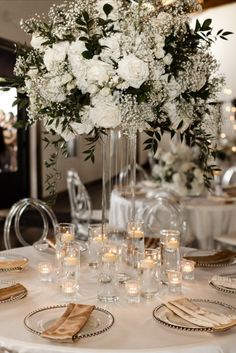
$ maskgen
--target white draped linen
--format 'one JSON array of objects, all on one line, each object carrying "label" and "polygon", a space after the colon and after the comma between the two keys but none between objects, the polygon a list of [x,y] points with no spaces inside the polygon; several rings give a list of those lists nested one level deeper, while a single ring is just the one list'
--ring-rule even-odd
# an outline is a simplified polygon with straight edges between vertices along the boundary
[{"label": "white draped linen", "polygon": [[[227,203],[200,197],[198,198],[190,198],[183,201],[183,207],[188,228],[188,232],[197,240],[199,249],[214,249],[214,237],[236,231],[236,203]],[[113,226],[123,229],[126,229],[132,200],[122,197],[118,191],[113,190],[111,197],[109,219],[109,223]],[[135,203],[137,209],[145,208],[146,204],[154,204],[155,200],[143,197],[145,198],[138,198]]]},{"label": "white draped linen", "polygon": [[[115,321],[111,329],[104,333],[94,337],[82,339],[73,344],[65,344],[53,343],[35,335],[26,329],[23,322],[25,316],[30,312],[41,307],[63,303],[64,299],[57,285],[53,283],[46,283],[40,282],[40,275],[37,271],[38,262],[48,260],[53,262],[53,255],[40,253],[31,247],[10,250],[16,254],[21,254],[28,257],[30,261],[28,266],[21,272],[9,273],[1,273],[1,280],[12,280],[22,283],[28,290],[28,296],[21,300],[0,304],[1,315],[0,326],[0,346],[15,350],[19,353],[57,353],[61,352],[72,353],[76,352],[85,353],[148,353],[152,352],[159,353],[235,353],[235,341],[236,327],[227,332],[218,334],[204,333],[182,332],[162,326],[152,316],[153,309],[161,302],[159,297],[149,301],[143,301],[139,304],[127,304],[122,294],[124,289],[120,286],[121,297],[120,301],[114,304],[104,305],[96,300],[96,272],[88,267],[86,259],[87,253],[82,253],[81,266],[80,295],[77,302],[88,304],[95,304],[108,310],[114,315]],[[236,297],[216,291],[208,285],[209,279],[215,274],[225,271],[236,271],[233,266],[221,270],[213,269],[209,270],[197,269],[195,282],[184,282],[183,294],[191,298],[214,299],[236,306]]]}]

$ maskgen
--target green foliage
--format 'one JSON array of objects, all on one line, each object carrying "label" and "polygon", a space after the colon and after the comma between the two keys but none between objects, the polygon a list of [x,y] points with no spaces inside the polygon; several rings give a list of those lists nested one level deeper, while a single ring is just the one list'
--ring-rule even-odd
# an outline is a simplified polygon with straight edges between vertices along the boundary
[{"label": "green foliage", "polygon": [[102,135],[106,135],[106,130],[101,128],[94,128],[89,134],[86,138],[88,149],[82,152],[85,154],[85,161],[90,160],[94,163],[95,161],[95,155],[96,145],[99,140],[103,141],[102,140]]}]

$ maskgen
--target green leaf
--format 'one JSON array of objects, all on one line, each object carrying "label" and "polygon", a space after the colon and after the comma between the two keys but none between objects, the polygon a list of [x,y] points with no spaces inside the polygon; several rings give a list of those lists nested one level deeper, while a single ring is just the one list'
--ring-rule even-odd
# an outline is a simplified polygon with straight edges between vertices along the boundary
[{"label": "green leaf", "polygon": [[93,54],[92,53],[88,51],[84,51],[83,53],[82,51],[82,56],[86,59],[92,59],[93,58]]},{"label": "green leaf", "polygon": [[111,12],[113,9],[113,8],[110,4],[106,4],[103,6],[103,10],[107,17],[108,17]]},{"label": "green leaf", "polygon": [[210,19],[206,19],[203,24],[201,28],[202,31],[207,31],[211,29],[210,24],[211,26],[212,20]]}]

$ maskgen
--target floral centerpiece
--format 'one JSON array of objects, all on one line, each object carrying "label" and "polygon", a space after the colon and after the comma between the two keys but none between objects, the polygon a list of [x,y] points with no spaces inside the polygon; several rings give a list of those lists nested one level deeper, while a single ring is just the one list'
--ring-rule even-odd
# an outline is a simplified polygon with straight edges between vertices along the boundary
[{"label": "floral centerpiece", "polygon": [[210,47],[217,37],[225,38],[229,33],[221,30],[214,36],[210,19],[201,24],[198,20],[195,27],[191,28],[189,14],[201,10],[198,0],[155,1],[141,0],[77,0],[52,6],[46,18],[35,17],[22,23],[22,28],[32,36],[31,43],[32,49],[20,48],[16,62],[14,84],[29,98],[25,102],[28,106],[28,125],[41,120],[46,129],[54,134],[54,139],[45,136],[46,143],[53,143],[57,151],[49,161],[47,166],[55,166],[58,151],[64,151],[63,143],[73,137],[82,134],[87,134],[89,148],[85,151],[86,159],[94,159],[95,144],[106,133],[106,129],[119,127],[128,133],[138,130],[146,130],[148,135],[145,148],[156,150],[162,134],[167,131],[173,136],[177,131],[189,146],[200,145],[202,157],[206,161],[210,149],[209,132],[213,132],[217,122],[214,102],[223,80],[217,73],[218,65],[210,51]]},{"label": "floral centerpiece", "polygon": [[182,145],[172,146],[172,151],[166,151],[159,149],[154,158],[155,162],[152,169],[152,176],[155,180],[159,182],[162,187],[175,191],[182,196],[195,195],[199,195],[203,192],[204,188],[204,168],[201,164],[199,157],[199,148],[197,147],[191,148],[183,144]]}]

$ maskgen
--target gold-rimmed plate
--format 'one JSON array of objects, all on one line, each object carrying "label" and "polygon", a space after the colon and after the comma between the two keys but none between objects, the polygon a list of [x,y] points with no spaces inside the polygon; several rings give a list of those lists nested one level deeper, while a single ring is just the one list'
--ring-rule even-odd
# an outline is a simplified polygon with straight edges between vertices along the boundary
[{"label": "gold-rimmed plate", "polygon": [[0,298],[0,303],[5,303],[14,301],[22,299],[27,295],[27,289],[25,288],[20,284],[13,281],[3,280],[1,280],[0,283],[0,296],[1,296],[1,290],[3,290],[11,287],[17,285],[21,287],[22,288],[17,288],[18,292],[13,294],[13,293],[6,298],[5,299],[1,299],[1,297]]},{"label": "gold-rimmed plate", "polygon": [[[39,335],[51,325],[55,321],[62,316],[68,304],[60,304],[62,305],[57,305],[45,307],[36,310],[30,313],[25,317],[24,322],[25,327],[34,334]],[[76,337],[77,339],[91,337],[101,334],[111,328],[114,323],[114,318],[112,314],[108,311],[102,308],[96,307],[91,314],[87,322],[77,335]]]},{"label": "gold-rimmed plate", "polygon": [[194,261],[195,262],[197,267],[206,268],[217,268],[229,266],[235,263],[236,263],[236,252],[229,250],[218,250],[212,249],[214,250],[194,250],[185,255],[184,256],[185,259]]},{"label": "gold-rimmed plate", "polygon": [[1,253],[0,256],[0,272],[20,271],[24,269],[27,265],[29,261],[29,260],[27,257],[12,253],[8,252],[10,253]]},{"label": "gold-rimmed plate", "polygon": [[[153,317],[161,324],[167,327],[183,331],[198,332],[220,332],[214,327],[203,327],[195,325],[174,314],[172,311],[163,304],[157,306],[153,311]],[[236,312],[236,308],[228,304],[222,302],[209,300],[205,299],[189,299],[194,303],[201,305],[201,307],[209,311],[223,314],[228,316],[235,320]]]}]

